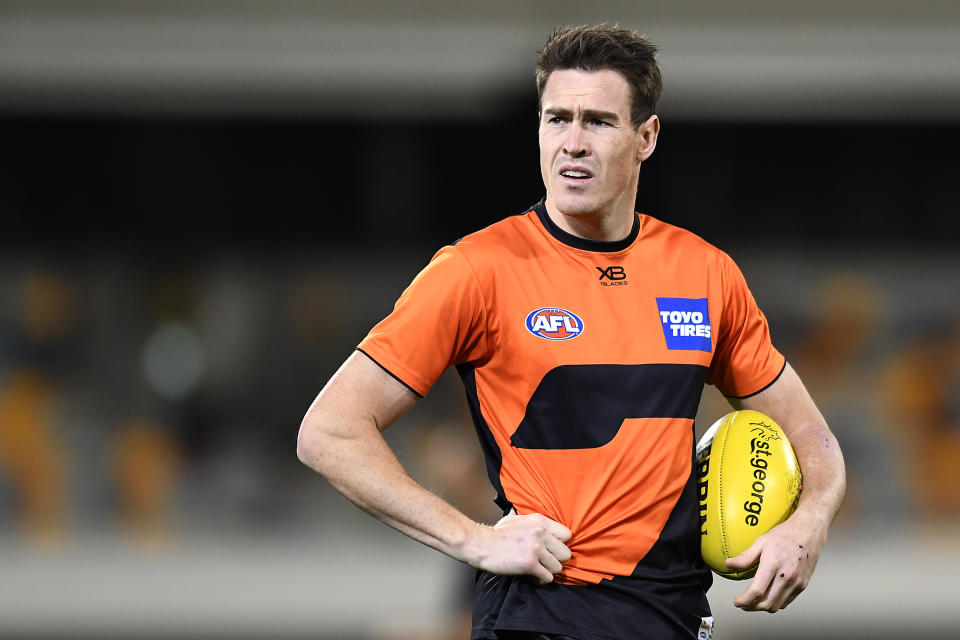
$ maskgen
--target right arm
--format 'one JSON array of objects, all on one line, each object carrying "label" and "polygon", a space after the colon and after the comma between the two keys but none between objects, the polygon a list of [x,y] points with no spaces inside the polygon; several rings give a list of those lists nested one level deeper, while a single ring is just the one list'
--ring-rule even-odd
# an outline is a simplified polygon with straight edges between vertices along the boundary
[{"label": "right arm", "polygon": [[324,477],[349,500],[383,522],[418,541],[477,568],[502,575],[532,575],[543,583],[550,582],[571,554],[563,543],[572,535],[566,527],[539,514],[506,516],[491,527],[476,522],[413,480],[406,472],[380,433],[415,404],[418,396],[359,351],[352,354],[315,399],[304,417],[298,437],[297,450],[299,459]]}]

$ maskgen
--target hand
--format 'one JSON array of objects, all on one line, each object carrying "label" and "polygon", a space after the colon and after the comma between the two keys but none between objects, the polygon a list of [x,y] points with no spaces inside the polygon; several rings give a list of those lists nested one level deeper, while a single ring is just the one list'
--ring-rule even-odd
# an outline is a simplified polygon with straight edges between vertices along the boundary
[{"label": "hand", "polygon": [[561,524],[540,514],[518,515],[512,511],[492,527],[484,526],[474,545],[475,549],[470,564],[477,568],[499,575],[532,575],[542,584],[553,582],[553,575],[562,571],[562,564],[571,558],[571,552],[564,543],[571,538],[571,531]]},{"label": "hand", "polygon": [[758,538],[751,546],[740,554],[725,561],[729,569],[740,571],[745,570],[759,560],[758,569],[747,590],[734,601],[734,605],[746,611],[766,611],[773,613],[788,606],[807,586],[815,568],[820,552],[825,540],[825,527],[821,528],[795,515]]}]

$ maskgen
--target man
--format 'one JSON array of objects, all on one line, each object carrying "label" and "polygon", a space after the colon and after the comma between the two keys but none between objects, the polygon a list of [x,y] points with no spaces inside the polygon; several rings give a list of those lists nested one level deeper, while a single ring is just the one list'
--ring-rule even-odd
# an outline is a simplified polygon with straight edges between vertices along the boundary
[{"label": "man", "polygon": [[[775,611],[788,605],[806,586],[844,492],[843,462],[837,443],[792,368],[771,345],[766,321],[730,258],[694,235],[634,211],[640,165],[654,152],[660,126],[654,110],[662,88],[653,45],[632,31],[606,27],[558,28],[541,51],[537,69],[541,170],[547,197],[526,213],[510,217],[440,250],[400,298],[392,314],[375,327],[320,393],[304,419],[298,442],[298,456],[360,507],[409,536],[477,568],[472,639],[571,638],[582,640],[707,637],[713,625],[705,595],[712,577],[701,561],[693,453],[693,421],[704,382],[716,385],[736,406],[764,411],[784,426],[804,471],[804,491],[796,513],[727,564],[745,570],[759,559],[757,575],[734,604],[744,609]],[[494,527],[476,523],[410,479],[379,433],[410,408],[451,364],[459,371],[503,517]]]}]

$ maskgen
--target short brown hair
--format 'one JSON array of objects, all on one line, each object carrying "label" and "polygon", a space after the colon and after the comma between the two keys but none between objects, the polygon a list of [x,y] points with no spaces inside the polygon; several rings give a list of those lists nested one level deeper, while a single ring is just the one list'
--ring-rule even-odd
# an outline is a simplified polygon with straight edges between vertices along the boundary
[{"label": "short brown hair", "polygon": [[537,54],[536,79],[538,94],[538,105],[542,104],[543,92],[550,74],[556,70],[574,69],[588,71],[613,70],[623,74],[631,90],[631,121],[634,126],[638,126],[656,112],[656,107],[662,92],[662,79],[656,60],[657,47],[645,37],[634,31],[615,26],[591,25],[557,27]]}]

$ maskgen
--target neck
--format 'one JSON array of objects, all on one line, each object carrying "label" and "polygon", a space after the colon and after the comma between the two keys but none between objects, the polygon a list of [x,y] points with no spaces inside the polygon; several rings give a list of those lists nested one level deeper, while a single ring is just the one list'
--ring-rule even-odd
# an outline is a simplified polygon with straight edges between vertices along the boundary
[{"label": "neck", "polygon": [[619,206],[606,211],[565,212],[560,210],[548,195],[545,201],[546,210],[551,219],[562,230],[579,237],[602,242],[614,242],[626,238],[631,232],[634,222],[634,213],[633,206]]}]

